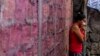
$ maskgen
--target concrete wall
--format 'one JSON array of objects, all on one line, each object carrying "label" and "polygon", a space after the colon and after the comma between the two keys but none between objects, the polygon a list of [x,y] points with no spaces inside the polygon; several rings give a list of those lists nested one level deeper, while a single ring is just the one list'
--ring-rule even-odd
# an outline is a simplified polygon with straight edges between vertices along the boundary
[{"label": "concrete wall", "polygon": [[87,44],[88,42],[87,49],[89,50],[90,54],[90,56],[100,56],[100,28],[99,30],[100,26],[100,18],[99,20],[100,16],[100,11],[96,10],[97,9],[89,8],[88,6],[88,24],[89,28],[88,37]]},{"label": "concrete wall", "polygon": [[[41,52],[42,54],[42,56],[65,56],[65,46],[66,44],[68,48],[68,41],[64,42],[66,41],[64,39],[68,40],[68,33],[70,24],[72,20],[71,19],[72,13],[72,9],[71,0],[43,0],[42,11],[43,9],[42,14],[43,18],[42,19],[42,30],[38,30],[39,28],[39,21],[40,19],[38,17],[38,0],[0,0],[0,56],[38,56],[39,53],[37,52]],[[42,50],[40,51],[38,51],[39,35],[39,31],[42,31],[42,37],[41,41],[42,41],[41,45]],[[66,37],[65,35],[66,33]]]}]

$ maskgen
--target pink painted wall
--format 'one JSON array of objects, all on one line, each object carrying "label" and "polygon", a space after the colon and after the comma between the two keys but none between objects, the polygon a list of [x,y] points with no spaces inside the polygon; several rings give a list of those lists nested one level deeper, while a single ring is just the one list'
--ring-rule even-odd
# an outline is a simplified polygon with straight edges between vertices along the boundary
[{"label": "pink painted wall", "polygon": [[[0,16],[0,56],[38,56],[38,36],[39,32],[38,27],[39,29],[38,22],[39,24],[38,20],[39,20],[37,15],[38,9],[38,4],[37,0],[6,0],[0,0],[0,9],[1,7]],[[64,39],[68,40],[68,32],[70,24],[72,20],[71,21],[72,11],[71,0],[43,0],[43,4],[42,6],[43,10],[42,27],[42,47],[42,56],[65,56],[65,47],[66,43],[68,47],[68,41],[64,42],[66,41]],[[66,37],[65,35],[66,33]]]},{"label": "pink painted wall", "polygon": [[29,56],[33,56],[31,55],[37,56],[37,44],[38,42],[37,43],[38,38],[37,40],[38,34],[38,28],[37,13],[37,0],[34,0],[34,4],[31,4],[29,1],[31,0],[11,0],[13,1],[9,0],[2,0],[3,2],[2,6],[4,6],[3,10],[0,13],[3,14],[0,19],[0,56],[26,56],[24,55]]},{"label": "pink painted wall", "polygon": [[43,50],[42,54],[43,52],[43,56],[64,56],[66,53],[68,55],[65,50],[66,46],[68,49],[68,41],[69,35],[68,37],[69,33],[69,29],[72,22],[72,1],[70,0],[49,0],[51,1],[48,0],[46,1],[44,1],[43,4],[43,27],[46,26],[48,26],[42,29],[44,29],[43,32],[43,42],[42,49],[43,47],[42,51]]},{"label": "pink painted wall", "polygon": [[66,12],[65,17],[66,15],[65,24],[65,37],[66,35],[65,40],[65,46],[67,50],[68,53],[69,45],[69,33],[70,27],[72,23],[73,19],[73,7],[72,9],[73,5],[73,1],[71,0],[67,0],[66,3]]}]

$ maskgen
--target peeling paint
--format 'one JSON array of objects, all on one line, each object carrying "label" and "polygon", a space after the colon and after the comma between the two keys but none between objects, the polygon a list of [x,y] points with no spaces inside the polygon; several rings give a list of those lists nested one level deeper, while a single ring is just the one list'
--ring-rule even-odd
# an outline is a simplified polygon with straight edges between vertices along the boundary
[{"label": "peeling paint", "polygon": [[[38,29],[39,27],[38,23],[39,25],[38,12],[38,0],[8,0],[0,0],[0,56],[38,56],[38,39],[39,41],[38,37],[39,31]],[[42,17],[43,15],[42,22],[42,39],[43,45],[41,46],[42,50],[42,56],[63,56],[65,55],[64,50],[65,47],[63,46],[64,44],[63,39],[64,41],[64,27],[67,26],[65,27],[69,28],[70,22],[67,21],[71,21],[71,13],[72,15],[71,6],[71,0],[65,1],[67,0],[43,0],[42,10]],[[66,33],[68,36],[68,29]],[[67,12],[69,13],[64,13]],[[2,2],[4,1],[4,3]],[[68,5],[70,6],[67,6]]]}]

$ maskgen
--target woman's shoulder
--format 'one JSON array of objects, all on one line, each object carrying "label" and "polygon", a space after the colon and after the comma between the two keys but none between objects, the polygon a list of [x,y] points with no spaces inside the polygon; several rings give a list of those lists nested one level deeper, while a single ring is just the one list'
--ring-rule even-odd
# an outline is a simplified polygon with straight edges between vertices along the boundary
[{"label": "woman's shoulder", "polygon": [[77,24],[73,24],[71,27],[72,30],[79,30],[80,29],[78,25]]}]

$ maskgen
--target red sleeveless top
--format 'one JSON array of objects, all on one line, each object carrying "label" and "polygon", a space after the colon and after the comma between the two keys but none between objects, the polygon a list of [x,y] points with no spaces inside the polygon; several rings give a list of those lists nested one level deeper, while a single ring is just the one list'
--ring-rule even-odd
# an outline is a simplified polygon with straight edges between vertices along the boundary
[{"label": "red sleeveless top", "polygon": [[[83,46],[82,48],[82,42],[80,42],[80,41],[74,32],[70,30],[69,35],[69,51],[76,53],[81,53],[82,51]],[[83,30],[81,30],[81,33],[84,34]]]}]

